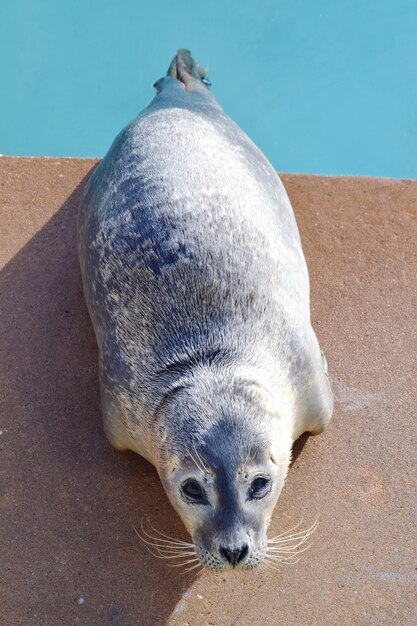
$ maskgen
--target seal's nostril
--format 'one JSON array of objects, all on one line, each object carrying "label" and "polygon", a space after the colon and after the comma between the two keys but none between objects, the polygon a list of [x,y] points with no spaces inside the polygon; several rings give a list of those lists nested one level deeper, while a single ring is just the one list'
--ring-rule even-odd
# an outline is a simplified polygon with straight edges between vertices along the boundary
[{"label": "seal's nostril", "polygon": [[241,547],[241,550],[238,561],[239,563],[243,561],[246,557],[248,554],[248,546],[249,545],[245,544]]},{"label": "seal's nostril", "polygon": [[219,547],[219,551],[223,558],[227,561],[234,567],[239,563],[241,563],[246,557],[248,553],[248,546],[249,545],[245,544],[240,547],[242,548],[235,549],[231,549],[227,547],[221,546]]},{"label": "seal's nostril", "polygon": [[226,549],[222,546],[220,546],[219,549],[219,551],[221,555],[226,561],[231,562],[230,559],[229,553],[227,549]]}]

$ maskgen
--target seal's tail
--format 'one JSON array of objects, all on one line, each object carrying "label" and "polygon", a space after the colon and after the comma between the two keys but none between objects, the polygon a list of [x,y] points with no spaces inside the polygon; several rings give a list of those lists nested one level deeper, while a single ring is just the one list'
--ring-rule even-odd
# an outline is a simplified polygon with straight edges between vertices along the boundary
[{"label": "seal's tail", "polygon": [[192,57],[190,51],[186,49],[179,49],[176,55],[172,61],[167,72],[167,76],[177,79],[184,83],[186,89],[191,91],[196,84],[200,85],[202,81],[207,87],[211,84],[207,77],[208,69],[200,67]]}]

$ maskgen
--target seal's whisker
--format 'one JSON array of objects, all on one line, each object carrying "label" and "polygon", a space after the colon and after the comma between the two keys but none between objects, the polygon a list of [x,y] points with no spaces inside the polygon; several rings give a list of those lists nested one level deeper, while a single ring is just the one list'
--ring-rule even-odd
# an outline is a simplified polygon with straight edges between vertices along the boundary
[{"label": "seal's whisker", "polygon": [[165,551],[164,546],[160,546],[157,544],[148,543],[149,546],[155,550],[157,550],[162,554],[170,555],[174,556],[176,554],[183,554],[185,550],[166,550]]},{"label": "seal's whisker", "polygon": [[291,535],[287,536],[289,537],[277,538],[272,538],[268,540],[268,543],[286,543],[300,539],[301,539],[305,536],[305,532],[302,532]]},{"label": "seal's whisker", "polygon": [[147,537],[156,541],[174,546],[175,545],[186,547],[194,547],[193,543],[183,541],[169,536],[156,529],[150,524],[149,524],[154,532],[161,536],[156,537],[148,533],[145,529],[143,525],[143,518],[141,524],[141,530]]},{"label": "seal's whisker", "polygon": [[275,545],[289,545],[297,543],[298,541],[302,541],[308,538],[312,533],[309,533],[305,535],[300,535],[287,538],[289,539],[277,540],[276,541],[272,540],[268,541],[268,544]]},{"label": "seal's whisker", "polygon": [[195,551],[193,547],[189,547],[187,546],[183,547],[177,546],[168,546],[155,543],[148,542],[148,545],[150,545],[159,550],[160,552],[168,554],[176,554],[186,552],[190,552],[195,553]]},{"label": "seal's whisker", "polygon": [[[145,543],[145,547],[152,556],[163,561],[166,561],[172,559],[182,559],[187,558],[190,556],[195,556],[195,552],[191,552],[179,554],[176,554],[168,556],[164,554],[155,546],[156,553],[148,546]],[[181,565],[187,565],[190,561],[186,561],[175,566],[176,567],[181,567]],[[192,559],[190,560],[194,561],[197,559]]]},{"label": "seal's whisker", "polygon": [[176,543],[156,537],[154,537],[146,533],[144,533],[146,537],[153,540],[152,543],[158,543],[159,545],[167,547],[183,549],[184,548],[193,547],[193,544],[183,543],[185,544]]},{"label": "seal's whisker", "polygon": [[198,568],[199,567],[201,568],[200,572],[197,572],[198,575],[200,575],[203,569],[203,567],[201,563],[197,563],[197,564],[187,568],[184,571],[180,572],[183,575],[189,572]]},{"label": "seal's whisker", "polygon": [[297,561],[294,557],[294,560],[286,559],[273,558],[268,562],[281,565],[282,564],[289,564],[297,562]]},{"label": "seal's whisker", "polygon": [[288,534],[297,527],[298,527],[301,522],[295,527],[286,533],[279,535],[267,540],[267,544],[280,544],[289,543],[292,541],[302,540],[303,541],[307,539],[317,528],[319,524],[318,519],[316,519],[312,526],[303,531],[300,531],[296,533]]},{"label": "seal's whisker", "polygon": [[288,555],[270,554],[266,555],[270,560],[275,561],[286,562],[290,562],[295,559],[298,555],[297,553],[289,555]]},{"label": "seal's whisker", "polygon": [[186,552],[185,550],[189,550],[189,547],[173,546],[162,544],[162,545],[155,542],[149,542],[140,535],[134,526],[132,522],[131,523],[134,531],[144,544],[146,548],[153,557],[165,561],[174,559],[179,560],[192,556],[195,558],[176,564],[166,564],[170,567],[181,567],[199,560],[196,556],[193,543],[191,545],[193,551]]},{"label": "seal's whisker", "polygon": [[268,563],[264,560],[259,564],[258,569],[259,569],[263,568],[266,572],[271,571],[271,568],[269,567],[269,563]]},{"label": "seal's whisker", "polygon": [[145,547],[150,554],[155,558],[160,559],[164,559],[165,557],[161,555],[155,553],[149,546],[145,544]]},{"label": "seal's whisker", "polygon": [[304,552],[310,548],[313,544],[312,543],[300,549],[288,549],[272,548],[268,548],[267,553],[272,555],[275,554],[300,554]]},{"label": "seal's whisker", "polygon": [[172,555],[164,555],[163,553],[159,553],[161,558],[168,560],[175,559],[187,558],[190,556],[195,556],[195,552],[189,552],[187,553],[183,553]]},{"label": "seal's whisker", "polygon": [[[150,553],[155,558],[162,560],[168,560],[174,558],[178,559],[181,558],[187,558],[186,555],[182,555],[167,557],[163,555],[154,553],[149,547],[145,546]],[[178,566],[185,565],[189,562],[188,561],[183,563],[179,563]]]},{"label": "seal's whisker", "polygon": [[271,564],[269,561],[265,560],[263,562],[267,570],[268,569],[270,571],[280,571],[280,568],[275,565]]},{"label": "seal's whisker", "polygon": [[[141,539],[143,543],[144,543],[145,547],[154,557],[163,559],[167,558],[167,556],[163,554],[158,546],[151,543],[144,541],[142,537]],[[179,554],[174,556],[179,557],[180,557],[182,553],[178,553]],[[154,549],[157,553],[156,555],[154,551]]]},{"label": "seal's whisker", "polygon": [[265,560],[264,560],[258,564],[258,569],[259,571],[263,570],[267,570],[267,568]]},{"label": "seal's whisker", "polygon": [[300,526],[303,520],[303,518],[301,518],[301,519],[297,524],[287,531],[276,536],[271,539],[277,539],[281,537],[283,537],[287,535],[293,531]]},{"label": "seal's whisker", "polygon": [[316,524],[316,522],[310,527],[303,531],[299,531],[298,533],[293,533],[290,535],[276,539],[276,541],[281,542],[285,542],[291,539],[295,539],[310,536],[316,530],[318,526],[318,521]]},{"label": "seal's whisker", "polygon": [[[202,577],[204,570],[205,572],[205,568],[201,563],[201,569],[196,572],[195,571],[195,576],[194,580],[198,580],[197,579]],[[187,569],[189,570],[185,570],[185,572],[189,571],[198,567],[196,566],[195,566],[192,568]]]},{"label": "seal's whisker", "polygon": [[268,555],[267,560],[267,562],[272,563],[280,563],[287,562],[288,558],[284,559],[279,558],[281,557],[276,556],[272,557],[273,556]]},{"label": "seal's whisker", "polygon": [[187,570],[184,571],[190,571],[199,567],[203,567],[203,566],[199,560],[198,558],[194,560],[196,564],[191,566],[185,569]]},{"label": "seal's whisker", "polygon": [[263,572],[269,573],[271,571],[268,565],[264,562],[262,564],[258,566],[259,571],[260,570],[262,569]]},{"label": "seal's whisker", "polygon": [[[172,555],[184,553],[185,550],[190,550],[190,548],[175,547],[167,547],[163,545],[157,543],[149,542],[145,540],[142,538],[143,543],[148,546],[162,554]],[[194,549],[192,553],[193,555],[194,553]]]},{"label": "seal's whisker", "polygon": [[193,444],[193,448],[196,455],[202,466],[205,473],[209,474],[211,473],[209,469],[204,462],[200,454],[197,450],[195,444]]},{"label": "seal's whisker", "polygon": [[162,554],[170,555],[179,554],[183,553],[186,550],[191,550],[188,548],[167,548],[164,546],[159,544],[146,541],[142,539],[143,543],[147,545],[153,549],[158,551]]},{"label": "seal's whisker", "polygon": [[202,459],[200,454],[198,452],[194,443],[192,445],[194,452],[195,456],[192,454],[190,450],[188,450],[188,453],[198,469],[203,473],[210,473],[209,469],[207,468]]},{"label": "seal's whisker", "polygon": [[[300,560],[298,559],[294,561],[288,561],[282,560],[278,561],[280,564],[285,565],[293,565],[295,564]],[[278,565],[277,566],[275,561],[271,562],[272,561],[266,561],[270,567],[271,567],[279,571],[280,567]]]},{"label": "seal's whisker", "polygon": [[172,546],[168,546],[161,544],[148,542],[148,544],[153,546],[156,547],[163,552],[168,553],[175,553],[182,552],[186,550],[190,550],[192,549],[188,547]]},{"label": "seal's whisker", "polygon": [[[163,537],[173,543],[175,543],[183,545],[194,546],[194,544],[187,542],[185,542],[176,538],[169,536],[153,527],[150,523],[149,524],[154,532],[155,532],[162,537]],[[145,533],[143,526],[143,517],[142,520],[142,529]],[[164,539],[160,539],[160,541],[164,541]]]},{"label": "seal's whisker", "polygon": [[284,557],[284,555],[293,554],[297,554],[300,552],[304,552],[304,550],[281,550],[278,548],[269,548],[267,552],[267,554],[282,554]]},{"label": "seal's whisker", "polygon": [[271,557],[272,558],[278,557],[291,559],[292,557],[300,555],[311,547],[309,545],[301,550],[294,550],[290,552],[282,552],[278,551],[274,552],[270,552],[268,549],[267,555]]},{"label": "seal's whisker", "polygon": [[279,543],[272,543],[267,545],[267,549],[270,550],[281,550],[284,552],[288,550],[295,550],[304,544],[309,538],[310,537],[306,537],[302,539],[293,543],[287,543],[283,544]]},{"label": "seal's whisker", "polygon": [[195,563],[197,560],[199,565],[200,563],[197,557],[192,559],[191,559],[182,563],[174,564],[168,564],[169,567],[174,568],[178,567],[182,567],[186,565],[191,563]]},{"label": "seal's whisker", "polygon": [[142,532],[146,537],[141,536],[130,519],[130,522],[135,533],[150,553],[156,558],[164,560],[178,559],[187,558],[195,555],[195,549],[194,544],[190,544],[186,542],[182,542],[171,538],[167,539],[152,536],[147,533],[143,526],[143,519],[141,520]]},{"label": "seal's whisker", "polygon": [[176,545],[171,545],[167,542],[168,543],[162,543],[158,539],[151,536],[146,533],[143,533],[148,537],[154,541],[149,541],[140,535],[136,529],[132,524],[134,530],[137,535],[142,542],[153,547],[164,548],[168,548],[172,550],[182,550],[192,546]]},{"label": "seal's whisker", "polygon": [[138,533],[138,536],[141,540],[143,543],[156,547],[173,551],[175,550],[182,551],[182,550],[191,548],[193,546],[172,545],[164,543],[162,543],[153,538],[152,537],[153,541],[149,541],[143,537],[141,537]]},{"label": "seal's whisker", "polygon": [[188,450],[188,454],[196,466],[198,470],[199,470],[204,473],[205,473],[204,469],[203,468],[198,462],[191,452],[192,451]]},{"label": "seal's whisker", "polygon": [[281,545],[283,544],[270,544],[266,547],[268,551],[287,552],[296,551],[303,546],[307,542],[308,538],[307,538],[294,543]]}]

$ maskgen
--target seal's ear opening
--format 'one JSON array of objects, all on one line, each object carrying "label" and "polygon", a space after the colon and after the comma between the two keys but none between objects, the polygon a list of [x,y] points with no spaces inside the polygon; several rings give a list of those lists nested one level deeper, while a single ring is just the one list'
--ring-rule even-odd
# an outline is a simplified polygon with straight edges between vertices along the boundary
[{"label": "seal's ear opening", "polygon": [[269,458],[273,463],[279,467],[281,467],[291,463],[292,453],[291,449],[284,457],[284,455],[278,456],[280,455],[275,455],[271,453]]},{"label": "seal's ear opening", "polygon": [[272,453],[271,453],[269,457],[270,459],[275,465],[279,465],[277,461],[277,460]]}]

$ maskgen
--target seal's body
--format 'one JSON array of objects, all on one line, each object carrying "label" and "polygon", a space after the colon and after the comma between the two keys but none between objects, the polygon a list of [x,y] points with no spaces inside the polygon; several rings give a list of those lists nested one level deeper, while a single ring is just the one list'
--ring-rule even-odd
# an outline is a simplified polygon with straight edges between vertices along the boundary
[{"label": "seal's body", "polygon": [[103,415],[106,433],[115,448],[135,450],[156,466],[168,495],[192,536],[197,555],[202,564],[217,569],[233,566],[252,567],[261,561],[266,551],[266,527],[283,484],[290,460],[292,443],[304,431],[320,433],[328,423],[332,410],[332,397],[323,359],[310,320],[308,275],[295,220],[287,194],[271,165],[246,135],[223,112],[204,83],[204,75],[186,51],[179,51],[166,77],[155,84],[159,93],[145,110],[120,134],[89,180],[79,212],[79,251],[85,294],[98,341]]}]

